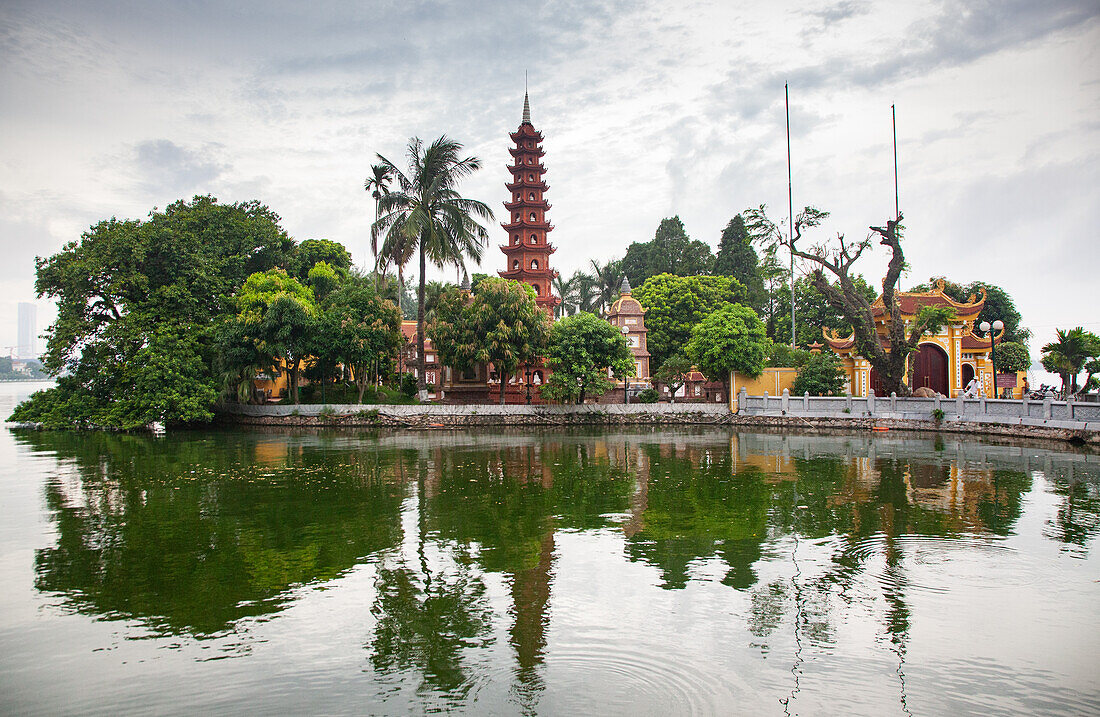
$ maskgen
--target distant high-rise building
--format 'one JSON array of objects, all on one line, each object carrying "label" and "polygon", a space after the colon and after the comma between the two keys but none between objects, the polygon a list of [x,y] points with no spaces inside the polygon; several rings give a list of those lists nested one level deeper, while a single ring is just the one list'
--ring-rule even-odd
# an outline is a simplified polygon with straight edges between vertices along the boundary
[{"label": "distant high-rise building", "polygon": [[37,358],[36,304],[27,302],[19,302],[18,307],[18,330],[16,354],[16,358],[23,359]]}]

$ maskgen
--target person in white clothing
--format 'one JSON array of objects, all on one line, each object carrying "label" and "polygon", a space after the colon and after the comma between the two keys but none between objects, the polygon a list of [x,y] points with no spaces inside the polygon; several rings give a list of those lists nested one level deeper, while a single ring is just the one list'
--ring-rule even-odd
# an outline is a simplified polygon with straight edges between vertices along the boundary
[{"label": "person in white clothing", "polygon": [[975,376],[966,386],[964,392],[964,397],[970,398],[977,397],[980,391],[980,383]]}]

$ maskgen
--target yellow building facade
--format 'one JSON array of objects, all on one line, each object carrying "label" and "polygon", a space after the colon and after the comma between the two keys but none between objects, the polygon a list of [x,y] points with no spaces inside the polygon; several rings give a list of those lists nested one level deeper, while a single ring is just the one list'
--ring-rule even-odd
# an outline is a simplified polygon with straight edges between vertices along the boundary
[{"label": "yellow building facade", "polygon": [[[978,378],[984,396],[993,397],[993,367],[990,358],[991,345],[988,335],[979,336],[975,332],[975,324],[987,298],[983,288],[979,295],[972,295],[967,302],[956,302],[944,293],[944,283],[941,279],[930,292],[898,292],[897,297],[903,320],[908,324],[915,319],[921,308],[926,306],[953,308],[958,318],[935,333],[925,334],[920,341],[918,349],[908,360],[917,362],[913,375],[913,388],[927,387],[947,397],[959,396],[974,377]],[[887,395],[870,363],[856,351],[854,335],[844,338],[826,329],[825,340],[828,348],[840,356],[847,376],[848,389],[853,396],[867,396],[872,389],[876,395]],[[871,305],[876,328],[882,342],[889,331],[890,317],[881,296]],[[1003,330],[993,338],[1000,344]],[[1018,398],[1021,389],[1013,388],[1013,396]]]}]

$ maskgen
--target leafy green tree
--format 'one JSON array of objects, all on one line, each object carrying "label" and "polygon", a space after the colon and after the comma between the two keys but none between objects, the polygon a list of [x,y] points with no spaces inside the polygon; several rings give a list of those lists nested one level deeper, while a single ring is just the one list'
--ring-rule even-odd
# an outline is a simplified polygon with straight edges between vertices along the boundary
[{"label": "leafy green tree", "polygon": [[382,214],[372,227],[372,234],[385,236],[382,253],[390,256],[387,246],[407,251],[414,246],[419,255],[419,281],[417,319],[417,352],[419,367],[418,385],[422,392],[426,389],[424,365],[425,355],[426,270],[428,260],[440,268],[449,264],[461,265],[466,257],[479,261],[489,233],[474,219],[492,220],[493,212],[482,202],[462,197],[457,190],[458,183],[481,167],[480,160],[473,156],[460,158],[461,144],[443,135],[426,148],[418,137],[410,140],[407,153],[410,165],[408,175],[379,154],[379,161],[391,172],[396,184],[394,190],[382,196],[378,203]]},{"label": "leafy green tree", "polygon": [[806,393],[816,396],[840,396],[844,388],[845,376],[839,357],[828,350],[810,354],[799,370],[792,388],[792,393],[799,395]]},{"label": "leafy green tree", "polygon": [[1096,358],[1092,358],[1085,362],[1083,367],[1087,374],[1085,380],[1081,385],[1081,390],[1085,392],[1090,392],[1100,387],[1100,381],[1097,380],[1097,376],[1100,375],[1100,357]]},{"label": "leafy green tree", "polygon": [[1006,372],[1029,371],[1031,364],[1030,354],[1026,344],[1015,342],[1003,342],[996,345],[998,370]]},{"label": "leafy green tree", "polygon": [[488,274],[478,272],[471,275],[471,291],[476,293],[478,287],[483,280],[490,278],[490,275]]},{"label": "leafy green tree", "polygon": [[654,377],[659,384],[667,386],[670,392],[670,402],[675,403],[675,394],[686,384],[688,374],[693,370],[693,364],[691,359],[682,348],[667,358],[661,365]]},{"label": "leafy green tree", "polygon": [[1045,370],[1061,375],[1064,390],[1074,394],[1078,392],[1078,377],[1088,360],[1100,355],[1100,337],[1080,327],[1068,330],[1056,329],[1057,340],[1046,344],[1042,348],[1042,364]]},{"label": "leafy green tree", "polygon": [[550,332],[550,323],[546,314],[538,307],[533,287],[519,282],[497,278],[487,278],[479,284],[479,290],[469,302],[457,291],[446,293],[439,303],[436,322],[428,332],[443,364],[462,371],[477,363],[492,363],[500,378],[500,404],[504,404],[508,376],[515,374],[519,367],[535,361],[544,354]]},{"label": "leafy green tree", "polygon": [[636,367],[633,355],[622,334],[605,321],[591,313],[579,313],[554,323],[550,333],[548,363],[553,372],[548,380],[540,389],[541,395],[550,400],[562,403],[573,401],[581,405],[587,395],[600,396],[615,385],[608,378],[608,368],[616,379],[635,375]]},{"label": "leafy green tree", "polygon": [[[214,327],[235,309],[233,294],[250,274],[291,263],[295,245],[279,225],[279,217],[257,201],[223,205],[211,196],[197,196],[190,202],[178,201],[144,221],[109,219],[95,225],[56,254],[36,261],[38,296],[57,299],[58,317],[49,329],[45,368],[52,375],[66,374],[53,389],[38,393],[18,408],[19,420],[40,421],[51,427],[87,425],[131,429],[156,421],[193,422],[210,420],[220,381],[214,370]],[[158,383],[136,367],[140,363],[159,366],[169,373]],[[153,355],[157,351],[172,352],[165,356]]]},{"label": "leafy green tree", "polygon": [[319,311],[312,291],[280,268],[250,275],[238,294],[238,320],[243,326],[243,332],[269,360],[272,368],[277,368],[280,363],[287,372],[292,403],[299,403],[299,379],[303,363],[312,352]]},{"label": "leafy green tree", "polygon": [[641,286],[648,278],[665,273],[681,276],[695,276],[709,273],[714,262],[710,247],[703,242],[689,239],[680,217],[675,216],[661,221],[652,241],[644,243],[635,242],[630,245],[622,262],[622,269],[632,286]]},{"label": "leafy green tree", "polygon": [[812,354],[808,350],[792,347],[787,343],[769,339],[766,349],[766,366],[771,367],[802,367]]},{"label": "leafy green tree", "polygon": [[396,360],[397,353],[404,340],[400,330],[401,314],[392,303],[379,297],[367,282],[356,282],[345,286],[330,296],[323,317],[323,331],[320,335],[321,342],[330,347],[336,358],[351,369],[358,391],[357,403],[362,403],[364,391],[369,382],[378,375],[380,367]]},{"label": "leafy green tree", "polygon": [[726,304],[709,315],[692,330],[691,338],[686,347],[686,352],[709,379],[722,381],[728,388],[730,372],[734,371],[750,377],[759,376],[763,369],[767,339],[763,323],[751,308],[740,304]]},{"label": "leafy green tree", "polygon": [[302,282],[308,281],[309,272],[320,262],[325,262],[341,280],[347,277],[352,262],[350,254],[342,244],[334,241],[322,239],[309,239],[301,242],[297,245],[292,269],[295,277]]},{"label": "leafy green tree", "polygon": [[[851,334],[851,327],[844,315],[830,304],[826,296],[819,291],[810,277],[800,277],[795,282],[796,339],[798,345],[803,346],[823,341],[823,329],[835,330],[844,335]],[[790,311],[791,305],[789,284],[778,285],[773,295],[774,309],[765,322],[769,337],[777,343],[790,343],[791,318]],[[877,297],[877,291],[859,274],[852,276],[852,283],[859,295],[872,304]],[[840,288],[835,281],[833,286]]]},{"label": "leafy green tree", "polygon": [[638,288],[633,291],[633,295],[647,311],[645,321],[648,330],[647,341],[653,365],[661,366],[669,356],[688,342],[694,326],[722,306],[742,302],[745,297],[744,288],[735,278],[719,276],[700,276],[682,277],[669,274],[661,274],[650,278]]},{"label": "leafy green tree", "polygon": [[307,273],[306,284],[312,289],[316,298],[321,302],[329,294],[340,286],[343,280],[334,268],[326,262],[320,261],[313,266]]},{"label": "leafy green tree", "polygon": [[737,214],[727,225],[722,233],[718,252],[716,256],[713,271],[714,275],[731,276],[735,278],[746,288],[746,303],[759,313],[763,308],[766,300],[763,278],[761,274],[758,257],[752,245],[752,240],[741,214]]}]

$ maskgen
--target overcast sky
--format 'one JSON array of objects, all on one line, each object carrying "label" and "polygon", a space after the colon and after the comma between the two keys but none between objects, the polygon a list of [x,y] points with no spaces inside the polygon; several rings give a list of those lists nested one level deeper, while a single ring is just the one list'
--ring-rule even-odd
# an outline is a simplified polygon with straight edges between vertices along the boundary
[{"label": "overcast sky", "polygon": [[[565,275],[593,260],[618,258],[630,242],[650,240],[661,218],[679,214],[691,237],[716,246],[722,228],[737,211],[767,202],[777,220],[787,214],[783,84],[790,82],[794,203],[820,206],[833,214],[815,237],[861,237],[894,213],[890,105],[896,103],[901,206],[906,218],[907,286],[941,274],[961,282],[984,280],[1008,289],[1036,336],[1033,349],[1050,339],[1055,326],[1099,329],[1095,216],[1100,206],[1100,3],[1094,0],[755,2],[362,2],[341,3],[261,2],[8,2],[0,6],[0,325],[0,348],[16,343],[16,302],[33,299],[34,256],[50,254],[104,217],[141,218],[175,200],[209,192],[223,202],[258,199],[276,211],[293,237],[341,241],[363,265],[374,204],[362,185],[377,152],[399,161],[409,137],[453,136],[485,165],[462,189],[503,215],[510,132],[519,124],[527,70],[533,122],[544,133],[555,267]],[[482,271],[500,270],[505,232],[494,224]],[[861,269],[876,284],[886,260],[879,246]],[[39,330],[53,318],[51,303],[39,300]]]}]

